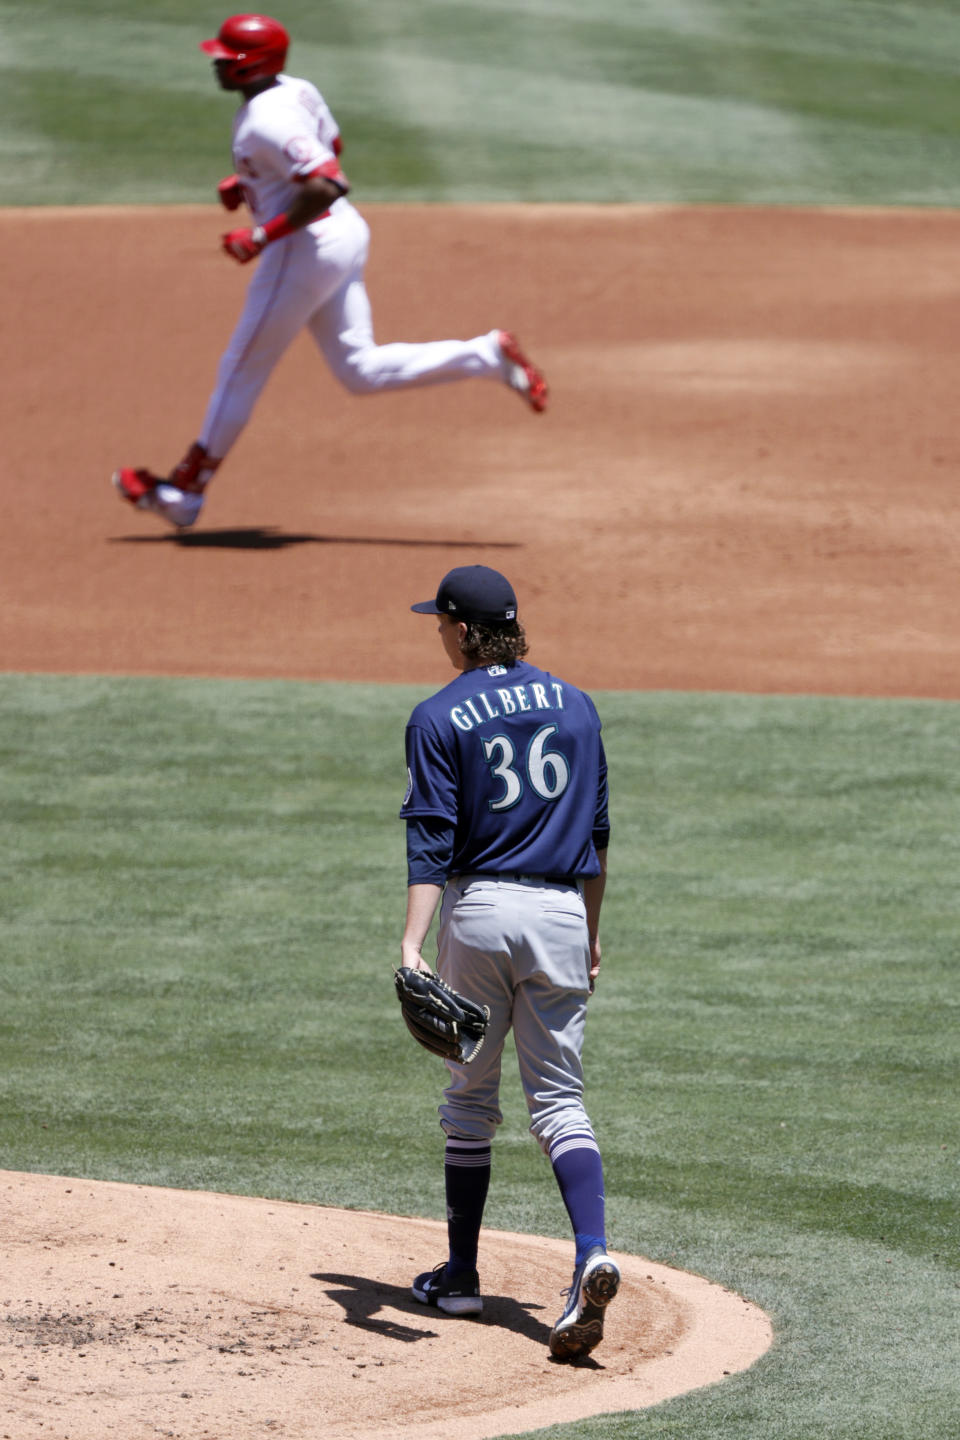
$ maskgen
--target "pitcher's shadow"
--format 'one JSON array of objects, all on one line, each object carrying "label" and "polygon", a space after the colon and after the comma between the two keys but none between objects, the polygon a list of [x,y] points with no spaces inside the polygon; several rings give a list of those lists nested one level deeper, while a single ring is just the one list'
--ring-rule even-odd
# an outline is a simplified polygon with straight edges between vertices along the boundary
[{"label": "pitcher's shadow", "polygon": [[[437,1330],[420,1325],[405,1325],[389,1317],[376,1318],[385,1307],[420,1318],[436,1319],[441,1323],[453,1322],[458,1317],[448,1317],[437,1311],[427,1309],[413,1299],[408,1288],[363,1276],[334,1273],[312,1273],[310,1278],[339,1288],[326,1291],[332,1299],[343,1307],[347,1324],[397,1339],[413,1342],[436,1336]],[[552,1329],[532,1313],[543,1309],[539,1304],[517,1300],[511,1297],[484,1295],[484,1307],[481,1316],[468,1320],[460,1319],[458,1323],[497,1326],[546,1346]]]}]

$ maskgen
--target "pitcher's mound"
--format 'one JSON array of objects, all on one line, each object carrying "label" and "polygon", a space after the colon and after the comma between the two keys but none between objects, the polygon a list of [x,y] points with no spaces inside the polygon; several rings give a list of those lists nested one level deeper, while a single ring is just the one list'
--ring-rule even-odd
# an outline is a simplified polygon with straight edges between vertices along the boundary
[{"label": "pitcher's mound", "polygon": [[481,1275],[485,1304],[480,1320],[452,1320],[412,1301],[410,1279],[445,1256],[445,1226],[436,1222],[257,1199],[9,1172],[0,1175],[0,1225],[4,1239],[4,1294],[0,1311],[0,1436],[18,1440],[155,1440],[246,1440],[275,1433],[287,1440],[439,1440],[465,1428],[475,1440],[537,1429],[601,1413],[642,1408],[746,1368],[769,1347],[772,1332],[766,1315],[742,1298],[700,1278],[619,1253],[624,1285],[608,1313],[604,1343],[577,1366],[554,1362],[545,1345],[573,1265],[571,1242],[488,1231],[482,1236]]}]

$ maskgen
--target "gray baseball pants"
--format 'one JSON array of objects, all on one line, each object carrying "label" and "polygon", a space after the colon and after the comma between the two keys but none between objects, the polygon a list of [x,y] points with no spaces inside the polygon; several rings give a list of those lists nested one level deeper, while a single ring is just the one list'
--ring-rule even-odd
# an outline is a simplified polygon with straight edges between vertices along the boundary
[{"label": "gray baseball pants", "polygon": [[530,1129],[544,1151],[564,1132],[593,1133],[583,1105],[582,1049],[589,987],[590,951],[584,902],[579,886],[532,877],[510,879],[465,875],[453,877],[446,885],[441,906],[437,968],[444,981],[490,1010],[488,1033],[481,1051],[471,1065],[448,1064],[450,1078],[439,1112],[446,1135],[475,1140],[491,1140],[502,1118],[499,1100],[502,1054],[507,1035],[513,1029],[523,1090],[531,1120]]}]

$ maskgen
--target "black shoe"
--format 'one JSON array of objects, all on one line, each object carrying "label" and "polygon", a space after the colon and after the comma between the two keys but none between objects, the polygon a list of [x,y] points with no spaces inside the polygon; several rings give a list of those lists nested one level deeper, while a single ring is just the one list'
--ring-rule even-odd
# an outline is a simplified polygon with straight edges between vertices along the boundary
[{"label": "black shoe", "polygon": [[450,1315],[468,1316],[479,1315],[482,1311],[483,1303],[480,1295],[478,1274],[475,1270],[461,1272],[450,1278],[447,1273],[448,1267],[446,1262],[442,1262],[432,1270],[419,1275],[412,1284],[412,1295],[420,1303],[435,1307]]}]

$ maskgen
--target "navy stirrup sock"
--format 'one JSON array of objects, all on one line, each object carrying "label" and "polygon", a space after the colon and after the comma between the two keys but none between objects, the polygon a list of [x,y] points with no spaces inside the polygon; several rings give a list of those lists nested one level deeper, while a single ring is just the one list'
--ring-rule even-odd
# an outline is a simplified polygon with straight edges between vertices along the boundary
[{"label": "navy stirrup sock", "polygon": [[449,1257],[448,1266],[451,1274],[476,1270],[480,1229],[490,1180],[492,1147],[489,1141],[473,1141],[450,1137],[446,1143],[444,1165],[448,1228]]},{"label": "navy stirrup sock", "polygon": [[592,1249],[606,1249],[605,1224],[605,1200],[602,1161],[595,1137],[588,1132],[562,1134],[550,1145],[549,1156],[560,1191],[574,1231],[576,1247],[576,1265],[580,1266]]}]

